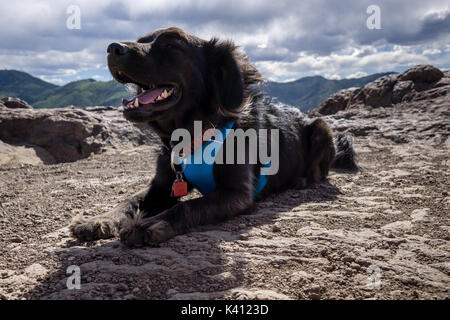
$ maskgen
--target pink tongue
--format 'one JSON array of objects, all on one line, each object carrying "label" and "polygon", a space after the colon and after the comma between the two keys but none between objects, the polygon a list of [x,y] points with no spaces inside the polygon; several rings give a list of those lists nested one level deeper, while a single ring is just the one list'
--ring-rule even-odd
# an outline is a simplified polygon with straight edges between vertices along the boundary
[{"label": "pink tongue", "polygon": [[153,103],[159,95],[163,92],[165,88],[158,88],[156,89],[148,90],[138,95],[139,101],[142,104],[146,104]]},{"label": "pink tongue", "polygon": [[123,99],[122,103],[126,106],[132,103],[134,104],[135,99],[138,98],[140,104],[149,104],[155,102],[156,98],[167,88],[155,88],[157,89],[148,90],[131,99],[132,100]]}]

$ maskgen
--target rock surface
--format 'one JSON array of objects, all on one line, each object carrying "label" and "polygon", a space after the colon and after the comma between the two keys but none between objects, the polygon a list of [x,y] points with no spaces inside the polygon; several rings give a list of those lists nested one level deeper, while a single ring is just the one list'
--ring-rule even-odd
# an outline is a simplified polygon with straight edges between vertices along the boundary
[{"label": "rock surface", "polygon": [[0,108],[22,109],[32,109],[32,105],[31,107],[26,101],[16,98],[10,97],[5,97],[1,99],[0,100]]},{"label": "rock surface", "polygon": [[[74,161],[88,157],[92,154],[102,152],[110,148],[118,148],[125,144],[132,144],[137,145],[157,143],[157,139],[148,129],[135,127],[123,118],[120,112],[116,109],[105,107],[94,107],[82,109],[72,107],[55,109],[0,109],[0,140],[13,146],[32,148],[43,163],[50,164]],[[17,154],[22,152],[17,148]]]},{"label": "rock surface", "polygon": [[421,100],[437,98],[444,96],[448,96],[450,88],[450,71],[443,72],[435,67],[428,65],[420,65],[406,71],[402,74],[391,74],[380,78],[366,85],[362,88],[354,88],[340,91],[334,94],[309,113],[310,115],[315,116],[334,114],[343,110],[358,108],[366,106],[375,107],[389,107],[395,104],[402,103],[407,103]]},{"label": "rock surface", "polygon": [[[418,92],[405,90],[404,96],[422,95],[422,99],[409,99],[387,107],[358,106],[324,117],[337,131],[353,131],[361,171],[356,174],[332,172],[328,182],[319,183],[304,190],[288,190],[258,203],[253,214],[238,217],[215,226],[206,226],[176,237],[156,248],[129,249],[122,247],[117,238],[81,244],[70,237],[67,226],[75,215],[93,216],[108,211],[131,194],[145,187],[153,176],[156,151],[154,146],[141,146],[98,154],[76,162],[37,166],[10,164],[0,167],[0,296],[5,299],[263,299],[448,299],[450,295],[450,196],[449,121],[450,95],[434,94],[432,89]],[[72,265],[79,266],[81,274],[81,289],[69,289],[67,268]]]}]

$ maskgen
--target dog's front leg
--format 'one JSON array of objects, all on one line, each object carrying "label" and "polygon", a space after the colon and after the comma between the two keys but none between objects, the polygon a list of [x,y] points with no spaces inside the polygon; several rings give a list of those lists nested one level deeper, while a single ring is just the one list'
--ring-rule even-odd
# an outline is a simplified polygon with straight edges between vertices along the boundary
[{"label": "dog's front leg", "polygon": [[163,242],[176,235],[185,233],[194,227],[201,225],[214,224],[237,215],[251,208],[253,201],[253,193],[241,190],[217,190],[213,193],[201,198],[194,199],[179,203],[173,207],[155,216],[147,218],[135,219],[126,226],[124,224],[120,234],[121,241],[128,246],[135,246],[154,245]]},{"label": "dog's front leg", "polygon": [[172,183],[175,177],[170,166],[168,153],[163,151],[158,158],[156,173],[149,188],[142,190],[126,200],[111,211],[101,215],[90,218],[76,217],[72,222],[69,228],[73,236],[82,241],[89,241],[110,238],[118,235],[123,219],[132,219],[138,211],[145,217],[149,217],[157,214],[171,207],[176,204],[176,199],[170,196]]},{"label": "dog's front leg", "polygon": [[122,224],[122,228],[120,232],[120,239],[125,245],[132,246],[154,245],[163,242],[176,235],[185,233],[194,227],[201,225],[214,224],[245,212],[252,208],[254,201],[254,188],[255,182],[253,165],[215,165],[214,172],[216,184],[216,188],[212,193],[202,197],[178,203],[172,207],[154,216],[150,217],[143,215],[138,216],[134,219],[128,219],[127,223]]},{"label": "dog's front leg", "polygon": [[82,241],[89,241],[101,239],[105,239],[117,236],[120,226],[120,222],[124,217],[128,216],[132,217],[138,209],[145,196],[148,192],[148,187],[132,196],[112,210],[104,214],[90,218],[86,218],[79,216],[75,217],[69,227],[71,234],[79,240]]}]

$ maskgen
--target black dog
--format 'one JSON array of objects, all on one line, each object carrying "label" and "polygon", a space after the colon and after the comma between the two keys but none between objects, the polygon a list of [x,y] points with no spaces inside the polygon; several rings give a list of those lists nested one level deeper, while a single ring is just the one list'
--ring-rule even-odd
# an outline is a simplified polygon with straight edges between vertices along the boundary
[{"label": "black dog", "polygon": [[[71,226],[72,234],[80,240],[91,240],[119,235],[123,243],[132,246],[155,245],[199,225],[214,224],[250,210],[255,201],[268,195],[289,188],[304,188],[309,184],[325,179],[333,163],[343,168],[356,169],[351,137],[344,135],[337,139],[337,154],[335,149],[331,132],[326,123],[320,119],[310,122],[296,109],[276,106],[268,99],[263,97],[259,87],[263,80],[260,74],[243,53],[230,41],[222,42],[215,39],[208,41],[193,36],[176,27],[153,32],[133,42],[112,43],[108,48],[108,63],[112,76],[121,83],[132,83],[136,87],[138,96],[129,101],[124,100],[124,116],[132,122],[147,122],[160,137],[164,146],[157,161],[156,174],[148,189],[135,195],[108,214],[86,220],[77,220]],[[173,194],[173,185],[177,177],[171,165],[171,134],[175,129],[183,128],[192,133],[195,119],[219,128],[231,123],[234,129],[279,129],[279,141],[267,140],[267,144],[278,143],[279,151],[279,169],[277,174],[268,176],[262,191],[255,195],[255,188],[263,163],[249,163],[249,154],[245,155],[245,164],[213,164],[214,189],[202,197],[180,202]],[[220,152],[227,153],[228,146],[224,143]],[[188,183],[189,191],[194,186]],[[246,141],[246,150],[250,149]]]}]

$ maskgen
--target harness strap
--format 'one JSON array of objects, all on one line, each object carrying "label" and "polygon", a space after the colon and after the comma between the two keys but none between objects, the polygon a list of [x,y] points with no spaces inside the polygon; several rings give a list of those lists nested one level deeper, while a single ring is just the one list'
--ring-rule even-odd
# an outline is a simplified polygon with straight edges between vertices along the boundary
[{"label": "harness strap", "polygon": [[[222,140],[219,134],[215,139],[206,141],[198,148],[194,149],[193,153],[188,156],[189,162],[186,161],[185,158],[179,158],[181,166],[183,169],[183,174],[187,181],[191,184],[204,195],[207,195],[211,193],[216,189],[216,185],[213,172],[214,161],[235,122],[229,122],[224,127],[215,129],[220,131]],[[264,173],[265,169],[270,166],[270,161],[261,169],[261,173],[255,186],[254,194],[255,196],[261,192],[267,183],[267,177]],[[202,161],[199,163],[194,162],[196,157]],[[211,152],[204,152],[205,149]]]}]

